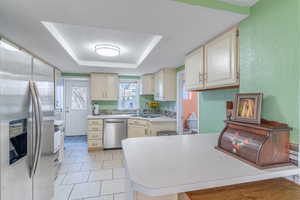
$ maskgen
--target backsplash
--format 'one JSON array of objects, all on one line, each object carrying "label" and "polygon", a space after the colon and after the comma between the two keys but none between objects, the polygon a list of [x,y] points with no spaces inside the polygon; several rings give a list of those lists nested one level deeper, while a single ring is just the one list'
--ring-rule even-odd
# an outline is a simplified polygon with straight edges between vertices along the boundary
[{"label": "backsplash", "polygon": [[91,105],[92,103],[92,105],[97,104],[100,106],[100,110],[117,110],[118,108],[118,101],[92,101]]},{"label": "backsplash", "polygon": [[[140,106],[140,111],[144,113],[158,113],[172,118],[176,118],[176,102],[164,102],[160,101],[160,110],[156,112],[152,110],[147,106],[147,102],[151,101],[155,100],[154,99],[153,95],[141,95],[139,100]],[[100,107],[100,114],[122,114],[135,113],[139,110],[118,110],[118,101],[92,101],[91,105],[98,104]]]},{"label": "backsplash", "polygon": [[167,111],[176,112],[176,101],[159,101],[160,103],[160,110]]}]

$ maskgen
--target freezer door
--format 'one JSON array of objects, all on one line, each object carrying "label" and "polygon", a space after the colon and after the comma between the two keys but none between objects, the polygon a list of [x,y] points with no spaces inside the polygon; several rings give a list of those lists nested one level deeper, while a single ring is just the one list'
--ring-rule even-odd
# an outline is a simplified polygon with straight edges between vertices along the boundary
[{"label": "freezer door", "polygon": [[27,136],[30,137],[32,128],[31,128],[30,109],[29,89],[28,85],[31,78],[32,71],[31,60],[31,56],[23,52],[13,48],[6,48],[5,45],[0,45],[0,158],[1,200],[32,200],[32,183],[29,175],[31,159],[30,154],[30,147],[31,145],[30,140],[27,140],[27,155],[10,165],[9,163],[10,159],[10,143],[9,122],[14,120],[27,119],[28,123],[27,128]]},{"label": "freezer door", "polygon": [[46,64],[38,60],[34,59],[33,62],[33,80],[35,84],[36,89],[40,104],[41,124],[41,133],[40,148],[40,157],[38,158],[37,165],[33,179],[33,200],[50,199],[54,196],[54,181],[55,177],[54,160],[53,148],[54,146],[54,69]]}]

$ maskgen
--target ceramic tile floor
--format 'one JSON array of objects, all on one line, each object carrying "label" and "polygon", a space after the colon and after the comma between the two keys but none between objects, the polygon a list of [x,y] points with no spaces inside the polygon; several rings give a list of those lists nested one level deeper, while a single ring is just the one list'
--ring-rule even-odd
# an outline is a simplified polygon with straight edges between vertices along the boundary
[{"label": "ceramic tile floor", "polygon": [[82,137],[73,137],[71,138],[67,138],[65,144],[65,158],[60,168],[58,177],[55,182],[55,195],[53,200],[127,200],[126,187],[126,175],[123,163],[123,155],[122,150],[113,150],[89,153],[87,150],[86,138]]}]

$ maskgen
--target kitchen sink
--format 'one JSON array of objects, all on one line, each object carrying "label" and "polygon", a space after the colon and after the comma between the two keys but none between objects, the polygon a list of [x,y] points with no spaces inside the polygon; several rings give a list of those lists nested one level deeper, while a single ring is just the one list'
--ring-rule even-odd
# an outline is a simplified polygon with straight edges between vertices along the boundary
[{"label": "kitchen sink", "polygon": [[160,114],[134,114],[130,116],[135,117],[150,118],[157,118],[161,116]]}]

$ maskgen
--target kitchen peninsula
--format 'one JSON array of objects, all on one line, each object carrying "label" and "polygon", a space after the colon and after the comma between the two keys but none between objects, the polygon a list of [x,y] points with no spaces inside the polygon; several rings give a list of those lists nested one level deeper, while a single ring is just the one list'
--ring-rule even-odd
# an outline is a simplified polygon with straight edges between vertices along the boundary
[{"label": "kitchen peninsula", "polygon": [[122,143],[124,152],[126,168],[129,179],[129,200],[138,199],[146,197],[151,199],[153,197],[173,200],[178,199],[178,194],[185,192],[225,186],[244,183],[296,175],[300,175],[300,169],[296,166],[290,166],[261,170],[240,161],[215,149],[218,140],[219,134],[203,134],[199,135],[185,135],[165,137],[152,137],[137,139],[133,138],[124,140]]}]

